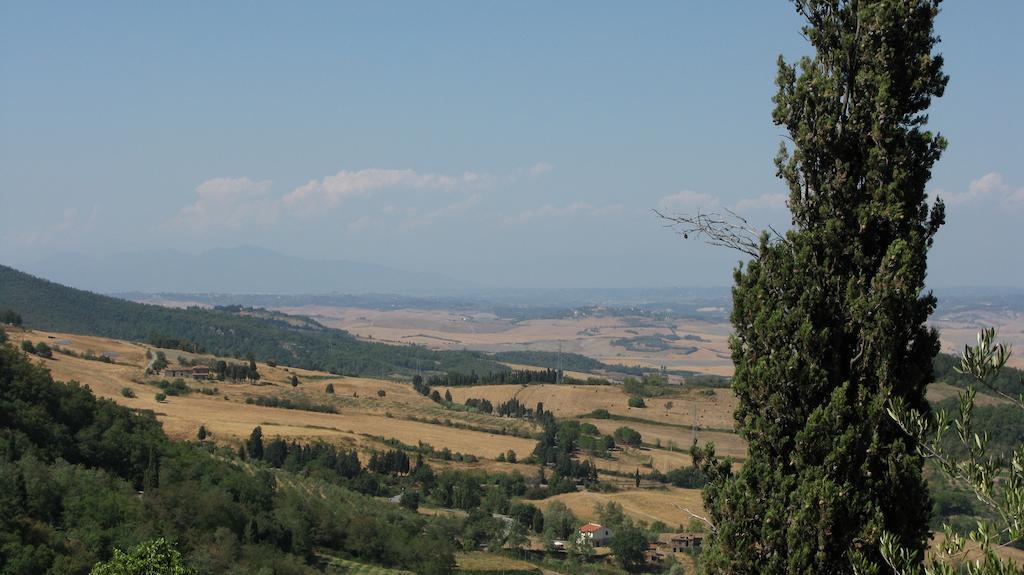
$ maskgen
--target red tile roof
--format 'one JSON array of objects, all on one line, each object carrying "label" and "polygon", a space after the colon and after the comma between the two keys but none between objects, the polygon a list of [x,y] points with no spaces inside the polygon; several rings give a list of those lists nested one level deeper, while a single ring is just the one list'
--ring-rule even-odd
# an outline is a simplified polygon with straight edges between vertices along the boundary
[{"label": "red tile roof", "polygon": [[588,523],[579,528],[580,533],[592,533],[602,529],[602,525],[592,523]]}]

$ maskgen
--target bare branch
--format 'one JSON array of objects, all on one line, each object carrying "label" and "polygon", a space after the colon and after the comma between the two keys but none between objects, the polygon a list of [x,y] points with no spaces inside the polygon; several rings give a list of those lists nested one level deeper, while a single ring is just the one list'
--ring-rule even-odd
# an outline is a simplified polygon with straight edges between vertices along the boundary
[{"label": "bare branch", "polygon": [[665,226],[674,229],[687,240],[692,233],[695,237],[703,236],[707,244],[734,249],[754,257],[759,255],[759,239],[761,231],[751,225],[746,219],[727,208],[723,208],[725,213],[717,212],[704,213],[698,210],[695,215],[681,214],[669,215],[657,210],[653,210],[656,215],[669,223]]},{"label": "bare branch", "polygon": [[691,511],[687,508],[681,506],[677,504],[672,504],[676,507],[686,513],[692,518],[696,519],[704,523],[711,529],[712,533],[716,533],[717,530],[714,524],[710,522],[707,518],[696,514]]}]

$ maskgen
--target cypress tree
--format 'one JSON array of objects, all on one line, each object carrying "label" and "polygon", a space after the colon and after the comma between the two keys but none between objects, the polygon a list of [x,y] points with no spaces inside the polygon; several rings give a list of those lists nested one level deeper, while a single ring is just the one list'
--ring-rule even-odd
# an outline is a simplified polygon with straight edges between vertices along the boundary
[{"label": "cypress tree", "polygon": [[760,236],[755,258],[735,272],[732,349],[737,430],[749,445],[749,457],[738,474],[721,474],[705,489],[705,504],[716,531],[704,556],[710,573],[852,573],[853,563],[870,571],[879,562],[878,541],[883,531],[892,532],[904,546],[921,554],[926,544],[931,503],[913,440],[897,427],[886,412],[888,400],[900,398],[913,408],[928,411],[924,389],[933,380],[932,361],[939,349],[937,333],[924,325],[937,300],[924,290],[927,252],[945,216],[941,201],[929,208],[924,188],[946,141],[924,129],[931,98],[942,96],[946,83],[933,29],[938,0],[796,0],[796,9],[808,22],[803,31],[816,53],[790,66],[780,57],[773,119],[790,133],[791,146],[782,145],[775,165],[788,187],[793,228],[781,237]]},{"label": "cypress tree", "polygon": [[249,438],[246,443],[246,452],[250,458],[258,460],[263,458],[264,447],[262,439],[262,430],[260,426],[256,426],[252,431]]}]

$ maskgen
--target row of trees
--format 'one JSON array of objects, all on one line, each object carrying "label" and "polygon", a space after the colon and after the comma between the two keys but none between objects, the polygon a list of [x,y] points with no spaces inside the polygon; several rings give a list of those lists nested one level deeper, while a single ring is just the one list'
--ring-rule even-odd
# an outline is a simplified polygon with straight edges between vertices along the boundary
[{"label": "row of trees", "polygon": [[21,341],[21,349],[26,353],[45,358],[53,358],[53,348],[46,343],[41,341],[35,344],[29,340],[26,339]]},{"label": "row of trees", "polygon": [[467,373],[450,371],[443,375],[433,375],[428,378],[427,385],[431,387],[449,387],[481,385],[492,385],[511,384],[522,385],[534,383],[558,383],[563,380],[560,372],[553,369],[534,370],[524,369],[491,371],[480,375],[474,371]]}]

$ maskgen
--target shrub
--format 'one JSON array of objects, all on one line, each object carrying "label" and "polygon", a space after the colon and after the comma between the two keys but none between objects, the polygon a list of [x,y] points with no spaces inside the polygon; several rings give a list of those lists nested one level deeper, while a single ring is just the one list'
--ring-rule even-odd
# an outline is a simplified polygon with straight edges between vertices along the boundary
[{"label": "shrub", "polygon": [[164,393],[158,393],[156,394],[155,395],[155,400],[158,402],[164,402],[168,396]]},{"label": "shrub", "polygon": [[636,447],[642,444],[642,435],[637,431],[628,427],[620,427],[614,431],[614,438],[617,443]]},{"label": "shrub", "polygon": [[420,502],[420,497],[418,492],[414,491],[406,491],[400,496],[399,504],[403,507],[411,511],[415,511],[418,509]]},{"label": "shrub", "polygon": [[127,387],[123,387],[121,391],[121,395],[126,398],[134,398],[137,396],[136,395],[133,390]]},{"label": "shrub", "polygon": [[336,392],[332,383],[328,383],[325,388],[325,392],[329,394],[333,394]]},{"label": "shrub", "polygon": [[636,408],[646,408],[646,405],[643,398],[639,396],[633,396],[629,398],[628,403],[629,407]]}]

